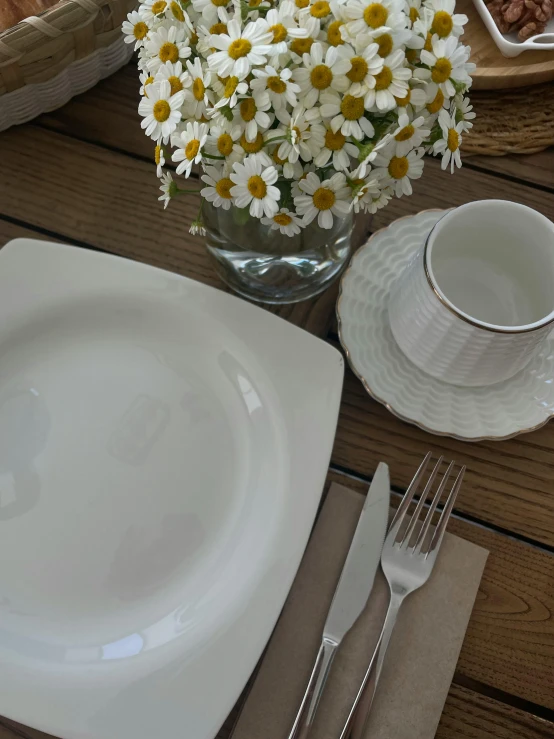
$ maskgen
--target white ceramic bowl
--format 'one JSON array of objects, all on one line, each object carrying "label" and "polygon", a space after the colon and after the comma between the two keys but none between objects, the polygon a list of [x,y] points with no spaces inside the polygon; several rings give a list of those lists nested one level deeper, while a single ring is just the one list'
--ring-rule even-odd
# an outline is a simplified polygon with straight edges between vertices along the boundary
[{"label": "white ceramic bowl", "polygon": [[496,25],[489,10],[483,0],[474,0],[475,6],[498,48],[505,57],[514,57],[519,55],[524,51],[528,50],[543,51],[554,50],[554,17],[551,19],[543,33],[538,34],[523,42],[518,40],[516,33],[506,34],[502,34]]}]

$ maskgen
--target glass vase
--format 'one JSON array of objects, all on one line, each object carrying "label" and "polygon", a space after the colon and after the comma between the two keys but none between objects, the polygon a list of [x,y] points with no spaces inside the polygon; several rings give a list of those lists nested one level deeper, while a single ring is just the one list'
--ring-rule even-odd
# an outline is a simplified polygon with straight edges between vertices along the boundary
[{"label": "glass vase", "polygon": [[339,275],[348,261],[351,251],[353,227],[353,214],[343,218],[334,217],[332,229],[323,229],[314,221],[294,236],[282,235],[279,230],[262,224],[260,220],[250,216],[247,209],[240,209],[233,206],[226,210],[204,201],[203,211],[207,248],[219,276],[235,291],[246,298],[272,304],[293,303],[311,298],[326,289]]}]

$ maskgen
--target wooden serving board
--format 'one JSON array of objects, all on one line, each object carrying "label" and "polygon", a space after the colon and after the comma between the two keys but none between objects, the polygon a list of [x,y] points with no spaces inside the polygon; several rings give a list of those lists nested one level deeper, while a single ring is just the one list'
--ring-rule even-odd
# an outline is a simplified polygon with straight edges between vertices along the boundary
[{"label": "wooden serving board", "polygon": [[469,20],[462,38],[464,44],[468,45],[472,48],[471,60],[478,66],[473,75],[473,89],[503,89],[529,86],[554,80],[554,51],[524,51],[519,56],[510,58],[504,57],[501,53],[480,17],[476,8],[471,0],[457,0],[456,7],[457,12],[464,13],[468,16]]}]

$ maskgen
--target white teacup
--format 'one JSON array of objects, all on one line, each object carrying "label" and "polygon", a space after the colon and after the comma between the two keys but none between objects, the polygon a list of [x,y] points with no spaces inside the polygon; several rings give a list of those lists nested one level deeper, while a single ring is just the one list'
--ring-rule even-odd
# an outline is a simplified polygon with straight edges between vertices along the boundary
[{"label": "white teacup", "polygon": [[474,201],[450,211],[437,222],[420,250],[392,287],[388,307],[390,324],[395,340],[408,358],[423,371],[448,383],[465,386],[489,385],[510,378],[528,363],[537,347],[552,329],[554,320],[554,224],[544,216],[526,206],[502,200]]}]

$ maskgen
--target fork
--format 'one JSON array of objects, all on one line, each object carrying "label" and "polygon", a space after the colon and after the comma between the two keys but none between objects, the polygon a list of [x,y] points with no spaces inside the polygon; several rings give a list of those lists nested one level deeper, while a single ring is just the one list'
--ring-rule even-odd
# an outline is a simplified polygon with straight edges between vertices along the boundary
[{"label": "fork", "polygon": [[461,487],[466,467],[462,466],[455,479],[436,526],[432,528],[432,520],[456,463],[450,462],[436,491],[432,498],[426,515],[421,525],[420,517],[443,462],[441,455],[429,476],[412,515],[407,514],[416,492],[424,477],[432,455],[430,451],[424,459],[411,482],[393,519],[386,537],[381,556],[381,565],[390,589],[390,600],[384,623],[372,657],[339,739],[359,739],[365,730],[385,656],[401,605],[406,597],[426,583],[433,569],[456,498]]}]

